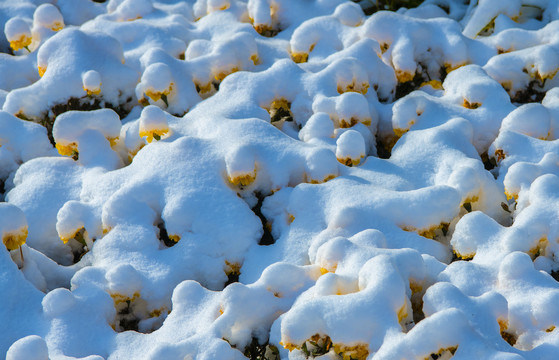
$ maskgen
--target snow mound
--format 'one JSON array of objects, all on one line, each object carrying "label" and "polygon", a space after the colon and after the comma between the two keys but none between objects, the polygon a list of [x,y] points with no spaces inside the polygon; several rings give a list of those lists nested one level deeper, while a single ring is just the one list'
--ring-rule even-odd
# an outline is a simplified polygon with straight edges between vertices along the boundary
[{"label": "snow mound", "polygon": [[3,325],[0,352],[7,359],[270,359],[554,359],[559,351],[559,242],[559,3],[554,0],[475,1],[447,0],[406,1],[332,0],[109,0],[23,0],[0,3],[0,133],[0,321]]}]

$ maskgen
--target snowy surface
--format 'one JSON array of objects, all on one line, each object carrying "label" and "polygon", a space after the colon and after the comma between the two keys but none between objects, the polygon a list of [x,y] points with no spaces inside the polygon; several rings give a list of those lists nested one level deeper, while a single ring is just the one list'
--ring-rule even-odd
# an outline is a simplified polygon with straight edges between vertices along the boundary
[{"label": "snowy surface", "polygon": [[[559,351],[559,79],[559,0],[426,0],[413,9],[415,1],[333,0],[21,0],[0,2],[0,162],[0,305],[0,360],[248,359],[556,359]],[[391,3],[398,8],[375,12],[378,3]]]}]

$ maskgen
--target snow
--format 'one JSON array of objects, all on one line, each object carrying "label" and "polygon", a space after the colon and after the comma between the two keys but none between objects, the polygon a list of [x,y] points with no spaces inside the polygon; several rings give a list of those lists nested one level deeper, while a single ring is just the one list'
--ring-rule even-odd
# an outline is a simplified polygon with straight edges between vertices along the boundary
[{"label": "snow", "polygon": [[143,109],[141,114],[140,121],[139,135],[142,137],[147,136],[147,141],[148,143],[152,141],[154,137],[158,140],[157,138],[160,138],[168,133],[169,131],[168,123],[164,112],[158,106],[149,105]]},{"label": "snow", "polygon": [[10,43],[11,48],[16,51],[22,48],[26,47],[31,44],[31,30],[28,23],[22,18],[16,18],[11,18],[11,19],[7,21],[4,27],[4,32],[7,38]]},{"label": "snow", "polygon": [[[71,97],[81,98],[87,91],[83,89],[82,74],[92,69],[102,74],[101,80],[103,84],[103,100],[115,106],[125,103],[127,98],[132,96],[134,87],[138,77],[135,71],[122,63],[123,59],[122,47],[114,38],[98,33],[88,34],[76,28],[68,28],[58,32],[44,43],[37,51],[36,65],[41,79],[27,87],[19,88],[9,93],[4,104],[5,111],[28,118],[40,119],[48,114],[49,107],[61,103],[65,103]],[[57,84],[61,81],[65,83],[62,87]],[[105,48],[110,51],[101,50]]]},{"label": "snow", "polygon": [[0,22],[5,32],[0,41],[0,231],[4,246],[0,248],[0,324],[0,359],[294,359],[540,359],[554,359],[558,351],[559,249],[559,77],[559,4],[554,0],[477,1],[427,0],[416,7],[369,12],[374,1],[316,0],[110,0],[102,3],[83,0],[0,2]]},{"label": "snow", "polygon": [[365,143],[363,138],[359,132],[354,130],[347,130],[337,139],[336,144],[336,157],[341,163],[349,166],[358,165],[363,157],[364,158],[366,154],[365,149]]},{"label": "snow", "polygon": [[8,250],[14,250],[23,245],[26,241],[28,230],[27,222],[24,213],[17,206],[7,203],[0,203],[1,219],[0,226],[2,237],[2,241]]},{"label": "snow", "polygon": [[90,70],[82,74],[83,87],[85,91],[86,91],[88,95],[99,95],[101,91],[101,86],[102,84],[100,75],[96,70]]},{"label": "snow", "polygon": [[45,3],[38,6],[34,13],[33,17],[33,21],[34,25],[36,25],[53,30],[54,31],[58,31],[65,27],[63,17],[57,7],[51,4]]},{"label": "snow", "polygon": [[13,360],[21,360],[25,359],[34,360],[48,360],[48,350],[46,342],[39,336],[35,335],[31,335],[20,339],[11,346],[6,356],[6,359]]}]

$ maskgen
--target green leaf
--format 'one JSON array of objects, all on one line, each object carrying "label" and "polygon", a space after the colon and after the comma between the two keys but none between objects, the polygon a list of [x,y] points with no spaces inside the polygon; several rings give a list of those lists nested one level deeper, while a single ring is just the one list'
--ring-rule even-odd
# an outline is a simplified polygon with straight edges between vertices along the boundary
[{"label": "green leaf", "polygon": [[308,349],[307,350],[307,346],[306,342],[304,342],[301,348],[301,349],[307,358],[308,357],[311,355]]},{"label": "green leaf", "polygon": [[161,98],[168,108],[169,105],[168,102],[167,95],[163,94],[162,93]]}]

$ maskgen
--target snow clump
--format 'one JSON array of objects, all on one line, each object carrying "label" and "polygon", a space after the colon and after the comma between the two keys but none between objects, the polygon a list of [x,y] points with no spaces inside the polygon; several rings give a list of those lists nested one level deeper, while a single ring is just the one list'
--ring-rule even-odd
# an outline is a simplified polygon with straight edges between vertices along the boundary
[{"label": "snow clump", "polygon": [[0,353],[10,360],[23,359],[352,359],[554,359],[559,351],[559,221],[559,8],[554,0],[475,1],[447,0],[406,1],[328,0],[109,0],[24,0],[0,6],[0,167],[0,276],[1,322]]}]

